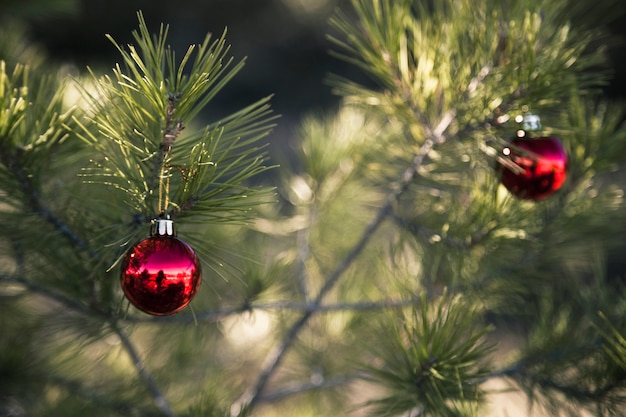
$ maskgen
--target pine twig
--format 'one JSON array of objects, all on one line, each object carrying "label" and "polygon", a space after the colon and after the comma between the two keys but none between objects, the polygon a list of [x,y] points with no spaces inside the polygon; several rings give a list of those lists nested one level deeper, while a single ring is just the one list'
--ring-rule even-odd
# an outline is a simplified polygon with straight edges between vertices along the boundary
[{"label": "pine twig", "polygon": [[304,313],[308,312],[317,314],[338,312],[341,311],[374,311],[388,309],[393,309],[407,307],[415,304],[420,300],[416,297],[397,300],[384,300],[364,302],[342,303],[319,305],[312,303],[306,303],[286,301],[280,301],[268,303],[252,304],[245,303],[242,305],[234,307],[200,312],[193,315],[186,315],[155,317],[128,317],[120,318],[123,322],[136,323],[183,324],[206,322],[214,322],[230,316],[258,310],[267,311],[274,311],[287,310],[298,311]]},{"label": "pine twig", "polygon": [[76,234],[72,229],[53,213],[53,212],[42,200],[38,192],[27,174],[19,162],[19,155],[12,155],[8,154],[6,149],[0,148],[0,160],[14,175],[23,192],[25,199],[24,204],[30,211],[38,216],[51,225],[71,242],[75,246],[79,249],[87,251],[92,258],[96,256],[94,252],[88,249],[87,242]]},{"label": "pine twig", "polygon": [[[467,249],[475,246],[481,243],[490,236],[497,228],[494,226],[486,230],[475,233],[464,239],[458,237],[448,236],[442,237],[441,242],[449,247],[459,249]],[[394,222],[399,226],[407,230],[411,233],[427,240],[438,233],[435,231],[411,222],[396,215],[392,216]]]},{"label": "pine twig", "polygon": [[297,255],[298,269],[296,281],[303,296],[305,301],[309,302],[311,294],[309,290],[308,275],[306,261],[309,257],[310,253],[310,243],[309,239],[310,235],[310,231],[316,217],[315,208],[309,206],[309,211],[307,214],[307,223],[305,227],[297,232],[296,242],[297,250]]},{"label": "pine twig", "polygon": [[41,295],[60,304],[69,309],[88,316],[93,316],[97,314],[97,310],[88,308],[87,306],[65,295],[45,287],[39,284],[18,276],[2,274],[0,276],[0,281],[11,282],[21,285],[28,290]]},{"label": "pine twig", "polygon": [[[319,305],[313,303],[284,301],[254,304],[245,303],[239,306],[201,312],[194,315],[186,315],[155,317],[116,317],[120,321],[132,323],[187,324],[201,322],[214,322],[229,316],[257,310],[269,311],[288,310],[304,312],[327,313],[342,311],[373,311],[387,309],[401,308],[413,305],[418,301],[417,297],[397,300],[388,299],[373,301]],[[105,318],[112,318],[108,314],[91,308],[65,295],[15,275],[0,275],[0,281],[11,282],[21,285],[30,291],[36,293],[60,304],[67,308],[83,315],[92,316],[100,314]]]},{"label": "pine twig", "polygon": [[386,309],[392,309],[406,307],[414,304],[419,301],[418,297],[396,300],[385,300],[365,302],[343,303],[316,305],[312,303],[296,303],[290,302],[276,303],[254,306],[251,308],[261,310],[273,310],[277,309],[284,310],[297,310],[305,312],[309,311],[317,313],[329,313],[341,311],[372,311]]},{"label": "pine twig", "polygon": [[158,195],[158,205],[159,215],[164,214],[167,210],[169,203],[169,187],[170,183],[169,174],[169,170],[170,166],[167,162],[167,158],[171,153],[174,143],[184,128],[183,120],[174,121],[174,116],[177,104],[180,99],[180,94],[168,94],[168,105],[166,109],[166,113],[165,126],[163,130],[162,142],[159,145],[159,149],[157,157],[154,167],[153,180],[156,178],[154,174],[158,171],[158,182],[159,186]]},{"label": "pine twig", "polygon": [[123,330],[115,322],[110,325],[112,329],[119,339],[130,358],[136,370],[138,375],[145,385],[153,399],[155,406],[167,417],[175,417],[174,413],[161,390],[141,359],[133,343]]},{"label": "pine twig", "polygon": [[[397,200],[408,188],[415,178],[426,157],[434,146],[445,142],[446,138],[444,134],[453,121],[456,115],[456,109],[451,109],[444,115],[433,130],[427,122],[423,127],[427,137],[409,166],[403,173],[398,184],[389,194],[374,218],[367,226],[356,244],[327,278],[316,297],[310,303],[314,308],[303,313],[287,332],[280,344],[268,353],[256,383],[253,388],[242,395],[233,406],[234,411],[246,405],[248,410],[252,410],[259,401],[270,378],[275,372],[294,340],[310,319],[320,308],[324,298],[334,287],[341,277],[358,257],[386,218],[392,214],[394,205]],[[472,80],[466,90],[466,94],[470,94],[481,84],[491,71],[491,66],[486,64]]]},{"label": "pine twig", "polygon": [[438,125],[431,131],[429,136],[424,142],[419,151],[415,156],[411,164],[404,172],[397,187],[390,192],[384,204],[378,211],[376,215],[363,232],[359,240],[345,257],[328,277],[316,297],[312,300],[311,305],[315,307],[304,312],[301,316],[289,329],[280,345],[271,350],[267,356],[264,365],[257,381],[252,390],[244,394],[235,405],[235,409],[240,405],[247,404],[249,410],[253,409],[260,400],[262,393],[270,378],[274,373],[282,361],[286,353],[299,333],[317,311],[326,295],[332,290],[341,277],[358,257],[364,249],[374,234],[384,221],[392,212],[393,207],[399,196],[403,194],[413,181],[425,158],[435,145],[445,142],[445,132],[452,122],[456,114],[455,110],[450,110],[442,118]]},{"label": "pine twig", "polygon": [[311,391],[333,388],[346,385],[362,377],[362,376],[358,374],[352,375],[336,376],[328,378],[321,376],[319,380],[312,380],[307,382],[297,383],[271,393],[262,396],[259,401],[265,403],[276,402],[295,394]]},{"label": "pine twig", "polygon": [[108,409],[121,416],[136,415],[138,411],[135,404],[128,403],[120,400],[111,401],[111,400],[86,387],[79,382],[59,377],[45,377],[45,382],[53,384],[67,390],[77,396],[85,399],[92,403],[96,404],[100,407]]}]

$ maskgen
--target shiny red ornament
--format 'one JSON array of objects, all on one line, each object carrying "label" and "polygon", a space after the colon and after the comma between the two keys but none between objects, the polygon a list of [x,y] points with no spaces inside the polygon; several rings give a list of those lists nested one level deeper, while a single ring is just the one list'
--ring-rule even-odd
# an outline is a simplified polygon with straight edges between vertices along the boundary
[{"label": "shiny red ornament", "polygon": [[504,147],[499,162],[499,167],[501,174],[501,182],[511,193],[520,198],[537,201],[545,199],[559,190],[565,181],[567,176],[568,155],[561,141],[555,137],[549,137],[531,138],[523,137],[513,139],[508,146]]},{"label": "shiny red ornament", "polygon": [[201,282],[201,268],[200,263],[193,249],[186,243],[175,236],[172,221],[159,219],[155,221],[151,235],[133,246],[124,256],[121,266],[121,284],[124,294],[133,305],[145,313],[158,316],[174,314],[186,307],[193,298]]}]

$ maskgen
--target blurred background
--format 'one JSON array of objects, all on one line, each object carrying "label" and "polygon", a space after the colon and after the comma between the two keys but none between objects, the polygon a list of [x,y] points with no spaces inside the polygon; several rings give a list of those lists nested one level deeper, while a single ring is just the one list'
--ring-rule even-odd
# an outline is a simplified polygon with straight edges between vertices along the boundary
[{"label": "blurred background", "polygon": [[116,0],[95,2],[84,0],[0,0],[0,13],[3,22],[21,22],[27,36],[46,50],[52,62],[63,64],[72,63],[79,72],[88,66],[99,72],[108,71],[119,59],[118,53],[104,35],[110,33],[121,45],[132,41],[131,32],[137,28],[137,11],[142,10],[151,32],[156,33],[161,23],[169,24],[171,46],[182,56],[190,44],[202,42],[207,32],[218,38],[227,28],[227,42],[232,45],[231,51],[236,60],[247,58],[247,64],[205,112],[205,116],[210,120],[233,111],[269,94],[275,94],[272,101],[275,112],[282,115],[280,122],[271,139],[272,154],[287,152],[286,144],[302,114],[311,111],[323,111],[334,105],[337,100],[323,80],[329,72],[345,73],[351,70],[348,65],[328,55],[329,43],[326,38],[329,31],[328,19],[337,5],[345,5],[346,0],[153,0]]},{"label": "blurred background", "polygon": [[[330,32],[328,19],[337,6],[349,13],[349,0],[112,0],[103,1],[77,0],[0,0],[0,23],[18,22],[28,37],[46,51],[52,63],[73,64],[79,72],[89,66],[98,72],[108,71],[118,60],[118,53],[104,35],[109,33],[122,45],[132,41],[131,32],[137,28],[136,11],[142,10],[152,33],[158,31],[160,23],[169,24],[171,46],[182,55],[190,43],[200,43],[208,32],[218,36],[227,28],[227,40],[232,46],[232,55],[237,59],[247,57],[247,64],[241,73],[225,89],[205,112],[207,120],[229,113],[267,94],[275,94],[273,105],[275,112],[282,115],[279,124],[270,139],[270,155],[288,156],[295,129],[304,114],[331,112],[338,100],[325,80],[329,73],[337,73],[364,82],[363,76],[351,66],[330,56],[328,52],[330,44],[326,37]],[[615,97],[626,97],[626,48],[622,46],[611,48],[611,57],[616,75],[612,84],[606,87],[606,94]],[[626,34],[626,18],[608,23],[612,33]]]},{"label": "blurred background", "polygon": [[[227,40],[232,46],[231,53],[237,60],[247,57],[247,65],[220,93],[202,115],[208,122],[218,119],[267,95],[274,94],[272,105],[276,113],[282,115],[274,132],[269,138],[271,156],[283,165],[299,138],[297,130],[304,116],[311,113],[332,114],[339,104],[339,98],[333,95],[326,79],[332,72],[360,82],[367,82],[365,76],[352,66],[329,56],[331,45],[326,36],[332,31],[327,21],[337,7],[350,14],[350,0],[15,0],[0,0],[0,60],[25,55],[2,49],[3,38],[12,35],[23,37],[24,45],[36,45],[39,51],[31,56],[47,56],[44,65],[50,65],[52,72],[58,66],[69,67],[74,74],[84,73],[87,66],[97,73],[109,72],[119,59],[119,53],[104,35],[109,34],[121,44],[132,43],[132,31],[138,27],[136,11],[142,10],[151,32],[157,32],[161,23],[170,25],[169,40],[181,58],[189,44],[202,42],[208,32],[218,38],[227,27]],[[224,362],[224,372],[229,372],[231,348],[239,343],[237,354],[246,349],[257,349],[259,341],[271,328],[258,313],[255,317],[256,335],[251,331],[243,337],[236,333],[244,321],[237,317],[223,323],[228,347],[220,357],[210,359]],[[605,94],[613,98],[626,98],[626,48],[621,45],[610,48],[611,62],[615,75],[612,82],[604,87]],[[612,33],[626,35],[626,19],[612,20],[607,16],[606,24]],[[622,276],[626,266],[626,258],[621,253],[609,260],[616,273],[607,276]],[[343,230],[349,228],[356,215],[346,216],[343,207],[330,214],[342,220]],[[323,348],[304,346],[302,356],[314,363],[321,360],[316,356]],[[183,349],[195,349],[192,343],[179,343],[180,355],[189,358]],[[330,266],[333,257],[325,255],[334,250],[334,245],[326,251],[317,248]],[[344,195],[344,201],[349,201],[361,191],[355,188]],[[329,225],[330,232],[323,236],[336,236],[339,232]],[[571,0],[586,2],[591,9],[598,0]],[[156,364],[161,359],[156,348],[152,357]],[[204,295],[221,292],[204,288]],[[348,247],[352,243],[349,239],[339,243]],[[154,335],[147,333],[138,335],[147,339]],[[285,244],[292,248],[293,242],[285,238]],[[340,239],[319,239],[337,243]],[[309,335],[313,340],[317,335],[313,330]],[[195,364],[190,359],[186,366],[191,367]],[[336,358],[329,358],[330,367]],[[227,294],[238,292],[236,287]],[[168,332],[162,339],[172,337]],[[250,345],[240,344],[242,339]],[[195,337],[190,331],[187,337]]]}]

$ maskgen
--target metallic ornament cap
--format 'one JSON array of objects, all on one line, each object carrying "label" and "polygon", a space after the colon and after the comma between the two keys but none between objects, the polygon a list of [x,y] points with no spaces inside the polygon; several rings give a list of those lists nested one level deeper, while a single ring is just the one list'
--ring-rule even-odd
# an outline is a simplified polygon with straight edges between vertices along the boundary
[{"label": "metallic ornament cap", "polygon": [[531,113],[528,113],[523,116],[522,124],[522,128],[527,131],[538,131],[542,129],[541,121],[539,116]]},{"label": "metallic ornament cap", "polygon": [[174,222],[168,218],[169,219],[158,219],[152,220],[151,225],[151,236],[177,236],[174,227]]}]

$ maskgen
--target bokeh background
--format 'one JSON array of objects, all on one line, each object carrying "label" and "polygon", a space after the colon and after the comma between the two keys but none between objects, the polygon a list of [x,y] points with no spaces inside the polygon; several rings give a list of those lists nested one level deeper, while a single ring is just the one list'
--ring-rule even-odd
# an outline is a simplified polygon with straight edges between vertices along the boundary
[{"label": "bokeh background", "polygon": [[[296,137],[296,129],[303,115],[311,112],[320,113],[332,112],[338,100],[325,80],[329,73],[337,73],[362,82],[366,81],[363,75],[349,65],[330,56],[328,52],[331,46],[327,38],[331,30],[327,21],[337,6],[350,13],[350,0],[110,0],[104,1],[82,0],[0,0],[0,22],[19,21],[26,30],[27,36],[46,50],[53,62],[74,65],[79,72],[89,65],[98,72],[108,71],[118,59],[118,53],[104,35],[108,33],[121,43],[132,42],[131,32],[137,27],[136,11],[142,10],[152,32],[157,32],[160,23],[170,24],[170,43],[182,55],[190,43],[200,43],[208,32],[218,36],[227,28],[227,40],[232,46],[232,54],[236,59],[247,58],[247,64],[242,71],[206,110],[204,116],[209,120],[228,113],[268,94],[275,94],[272,107],[282,116],[276,129],[270,139],[270,154],[284,162],[284,158],[289,156],[290,144]],[[606,94],[612,97],[626,97],[626,48],[622,45],[611,47],[611,59],[616,75],[611,85],[606,86]],[[626,35],[626,18],[608,23],[611,33]]]},{"label": "bokeh background", "polygon": [[[174,49],[182,55],[189,44],[201,42],[208,31],[218,36],[228,27],[227,41],[232,45],[231,51],[236,60],[247,56],[247,64],[237,77],[226,87],[202,114],[208,121],[217,119],[265,96],[274,94],[273,105],[275,112],[282,115],[277,127],[269,139],[271,156],[281,163],[288,159],[298,137],[298,127],[303,117],[310,113],[332,113],[339,101],[325,80],[331,72],[359,81],[366,81],[365,76],[351,66],[330,56],[328,52],[331,47],[327,37],[331,30],[328,21],[335,8],[340,7],[349,13],[351,0],[68,0],[0,0],[0,26],[19,28],[26,42],[33,42],[47,54],[50,65],[71,66],[77,74],[89,66],[97,73],[108,72],[119,59],[119,54],[104,35],[110,33],[121,45],[132,41],[131,32],[137,28],[137,11],[142,10],[152,32],[156,32],[162,22],[170,25],[169,39]],[[611,84],[604,87],[605,94],[614,98],[626,98],[626,47],[617,45],[610,48],[611,62],[615,75]],[[615,34],[626,35],[626,18],[607,23],[608,29]],[[611,268],[621,275],[626,268],[626,256],[610,259]],[[258,320],[255,331],[269,331]],[[249,334],[243,339],[253,343],[259,341]],[[520,398],[519,409],[524,410],[524,401]],[[225,327],[235,328],[235,324],[226,323]],[[603,0],[571,0],[593,2]]]}]

